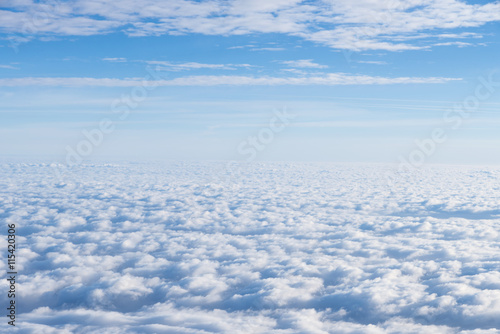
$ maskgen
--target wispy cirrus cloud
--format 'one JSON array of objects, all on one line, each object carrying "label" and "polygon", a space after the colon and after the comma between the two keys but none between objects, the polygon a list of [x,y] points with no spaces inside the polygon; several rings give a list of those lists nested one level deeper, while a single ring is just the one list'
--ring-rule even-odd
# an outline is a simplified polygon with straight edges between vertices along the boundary
[{"label": "wispy cirrus cloud", "polygon": [[[471,46],[475,45],[471,43],[462,42],[458,41],[452,41],[454,42],[450,42],[438,43],[434,44],[434,46],[456,46],[460,48]],[[478,45],[482,45],[485,46],[482,43]]]},{"label": "wispy cirrus cloud", "polygon": [[177,71],[192,70],[206,69],[223,70],[235,70],[239,68],[249,68],[253,66],[249,64],[210,64],[194,62],[189,62],[177,63],[166,61],[146,61],[144,62],[150,65],[157,65],[156,69],[159,70]]},{"label": "wispy cirrus cloud", "polygon": [[388,63],[384,61],[357,61],[357,63],[369,64],[380,65],[387,65]]},{"label": "wispy cirrus cloud", "polygon": [[2,69],[6,69],[17,70],[20,68],[10,65],[0,64],[0,68]]},{"label": "wispy cirrus cloud", "polygon": [[317,69],[328,68],[328,66],[327,65],[323,65],[316,63],[311,59],[303,59],[301,60],[281,61],[281,63],[290,67],[295,68],[312,68]]},{"label": "wispy cirrus cloud", "polygon": [[[462,30],[479,27],[487,23],[500,21],[500,1],[481,4],[470,4],[456,0],[415,0],[411,1],[331,0],[317,1],[283,0],[270,1],[258,0],[212,0],[202,1],[172,0],[168,1],[150,0],[139,2],[119,2],[108,0],[77,0],[69,2],[36,2],[18,0],[7,3],[0,12],[0,31],[9,38],[22,41],[50,36],[85,36],[122,31],[131,36],[142,36],[198,33],[208,35],[240,35],[258,33],[275,33],[296,36],[337,49],[358,51],[365,50],[381,50],[396,51],[428,49],[434,45],[437,39],[453,41],[482,37],[475,32]],[[453,29],[462,29],[455,33]]]},{"label": "wispy cirrus cloud", "polygon": [[105,58],[101,59],[104,61],[113,62],[118,62],[120,63],[127,62],[127,59],[125,58],[120,57],[116,57],[114,58]]},{"label": "wispy cirrus cloud", "polygon": [[262,47],[258,48],[254,48],[250,49],[252,51],[282,51],[286,50],[285,48],[281,47]]},{"label": "wispy cirrus cloud", "polygon": [[131,87],[143,85],[158,86],[208,86],[231,85],[239,86],[254,85],[369,85],[410,84],[440,84],[449,82],[463,80],[459,78],[433,77],[384,77],[361,75],[351,75],[343,73],[330,73],[325,75],[317,76],[287,77],[271,77],[267,76],[259,77],[246,76],[206,75],[190,76],[182,77],[166,80],[153,80],[145,81],[140,78],[128,78],[124,79],[110,78],[70,77],[30,77],[20,78],[0,79],[0,86],[7,87],[32,86],[52,86],[105,87]]}]

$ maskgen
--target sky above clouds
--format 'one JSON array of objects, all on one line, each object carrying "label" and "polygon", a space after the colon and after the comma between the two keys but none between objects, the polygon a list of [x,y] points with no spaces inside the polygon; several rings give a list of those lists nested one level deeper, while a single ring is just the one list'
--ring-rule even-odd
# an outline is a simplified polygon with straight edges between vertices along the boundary
[{"label": "sky above clouds", "polygon": [[[498,163],[493,153],[500,141],[497,133],[500,87],[490,84],[500,81],[498,70],[500,1],[396,1],[355,0],[317,1],[280,0],[276,1],[247,0],[225,1],[20,1],[0,2],[0,154],[7,156],[48,156],[63,162],[68,146],[75,147],[83,139],[82,131],[95,129],[104,118],[112,119],[115,128],[87,158],[102,157],[164,159],[245,159],[238,146],[267,127],[277,110],[286,110],[296,117],[257,153],[256,159],[275,160],[377,161],[394,162],[414,149],[416,140],[424,140],[436,127],[445,128],[448,139],[427,162]],[[477,87],[489,81],[487,98],[482,98],[457,129],[444,119],[447,111],[477,96]],[[129,104],[129,115],[122,117],[116,113],[116,102],[124,96],[136,96],[139,100]]]}]

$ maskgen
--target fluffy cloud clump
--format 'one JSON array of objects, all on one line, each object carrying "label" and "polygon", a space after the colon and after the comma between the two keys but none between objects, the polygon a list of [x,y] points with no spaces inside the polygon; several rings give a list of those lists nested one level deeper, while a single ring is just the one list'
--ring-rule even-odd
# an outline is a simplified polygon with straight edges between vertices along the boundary
[{"label": "fluffy cloud clump", "polygon": [[[19,250],[18,323],[14,332],[25,333],[433,333],[493,333],[500,325],[500,274],[497,187],[500,171],[486,168],[432,168],[409,173],[399,173],[388,182],[385,177],[388,167],[282,163],[233,166],[229,169],[218,163],[112,164],[89,164],[66,169],[58,180],[49,164],[3,163],[0,167],[0,218],[17,225]],[[6,291],[8,281],[1,279],[0,289]],[[0,326],[3,333],[11,329],[5,323]],[[2,261],[0,267],[5,274],[6,264]]]},{"label": "fluffy cloud clump", "polygon": [[38,37],[44,40],[62,36],[87,36],[123,32],[130,36],[148,36],[194,34],[229,36],[260,34],[283,34],[299,38],[336,49],[357,51],[370,50],[402,51],[407,50],[424,50],[436,46],[455,45],[459,47],[478,45],[473,39],[482,38],[483,34],[463,29],[471,29],[500,21],[500,3],[493,1],[475,3],[456,0],[398,0],[384,1],[362,0],[211,0],[198,1],[178,0],[146,0],[139,2],[128,1],[94,0],[52,1],[10,0],[0,10],[0,34],[6,34],[18,43]]}]

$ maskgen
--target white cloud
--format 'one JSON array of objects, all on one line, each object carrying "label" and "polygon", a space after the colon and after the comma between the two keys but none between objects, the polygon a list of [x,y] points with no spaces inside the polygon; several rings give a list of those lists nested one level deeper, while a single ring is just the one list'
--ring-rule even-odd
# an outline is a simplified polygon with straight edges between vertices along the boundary
[{"label": "white cloud", "polygon": [[325,65],[318,64],[312,61],[312,59],[302,59],[302,60],[282,61],[281,63],[294,68],[329,68],[327,67],[329,66]]},{"label": "white cloud", "polygon": [[125,58],[120,57],[116,58],[105,58],[101,59],[104,61],[115,62],[127,62],[127,59]]},{"label": "white cloud", "polygon": [[154,65],[159,65],[154,69],[159,70],[179,71],[186,70],[208,69],[223,70],[235,70],[238,68],[247,68],[252,67],[252,65],[246,64],[207,64],[194,62],[178,63],[174,63],[166,61],[146,61],[147,64]]},{"label": "white cloud", "polygon": [[458,46],[459,48],[471,46],[475,45],[471,43],[467,43],[458,41],[456,41],[452,42],[438,43],[434,44],[434,46]]},{"label": "white cloud", "polygon": [[[391,186],[383,177],[391,166],[317,163],[277,163],[235,164],[229,171],[225,163],[170,162],[154,164],[132,163],[89,163],[61,170],[62,180],[56,178],[49,164],[38,162],[8,162],[3,159],[0,169],[5,178],[0,199],[0,213],[5,223],[15,223],[19,229],[19,269],[21,273],[17,300],[24,310],[18,321],[23,333],[85,333],[99,331],[103,333],[303,333],[430,333],[487,332],[500,326],[500,277],[496,263],[499,242],[497,185],[500,173],[497,168],[440,166],[396,174]],[[9,283],[2,279],[0,286],[4,291]],[[0,246],[6,247],[6,239],[0,239]],[[60,226],[63,221],[78,222]]]},{"label": "white cloud", "polygon": [[246,48],[255,47],[255,45],[250,44],[248,45],[243,45],[228,47],[227,49],[231,50],[232,49],[242,49]]},{"label": "white cloud", "polygon": [[287,49],[280,47],[261,47],[259,48],[255,48],[249,49],[252,51],[283,51]]},{"label": "white cloud", "polygon": [[387,65],[387,62],[383,61],[356,61],[359,63],[369,64],[382,65]]},{"label": "white cloud", "polygon": [[0,64],[0,68],[7,69],[17,70],[20,68],[10,65],[8,65]]},{"label": "white cloud", "polygon": [[[471,31],[457,33],[449,32],[454,29],[471,29],[491,22],[500,21],[500,3],[470,4],[456,0],[415,0],[409,1],[397,0],[389,2],[364,0],[307,1],[293,0],[267,1],[232,0],[228,1],[212,0],[196,2],[184,0],[173,0],[169,1],[149,0],[138,2],[117,2],[109,0],[76,0],[72,2],[55,2],[39,3],[16,1],[10,3],[0,11],[0,30],[19,40],[26,40],[33,36],[62,35],[74,35],[79,36],[101,34],[126,29],[126,33],[133,36],[196,33],[211,35],[238,35],[256,33],[279,33],[297,36],[338,49],[345,49],[357,51],[378,49],[396,51],[426,49],[434,44],[432,40],[476,38],[481,36]],[[417,44],[410,42],[415,39],[423,40]],[[271,48],[259,48],[263,50],[278,50]]]},{"label": "white cloud", "polygon": [[377,85],[400,84],[436,84],[463,80],[459,78],[433,77],[378,77],[363,75],[352,75],[341,73],[330,73],[325,75],[317,76],[285,77],[262,77],[240,76],[227,76],[223,75],[213,76],[204,75],[180,77],[168,80],[155,80],[145,81],[139,78],[120,79],[108,78],[72,77],[32,77],[20,78],[0,79],[0,86],[8,87],[25,86],[74,86],[83,87],[87,86],[104,87],[131,87],[143,85],[150,86],[207,86],[230,85]]}]

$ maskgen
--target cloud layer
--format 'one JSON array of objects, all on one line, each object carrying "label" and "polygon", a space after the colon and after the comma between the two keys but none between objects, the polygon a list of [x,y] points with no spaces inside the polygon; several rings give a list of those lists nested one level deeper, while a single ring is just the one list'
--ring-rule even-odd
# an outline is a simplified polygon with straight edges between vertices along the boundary
[{"label": "cloud layer", "polygon": [[246,76],[208,75],[189,76],[166,80],[147,80],[136,78],[123,79],[107,78],[73,77],[34,77],[18,78],[0,79],[0,87],[39,86],[59,86],[82,87],[88,86],[107,87],[134,87],[141,86],[150,87],[173,86],[208,86],[231,85],[377,85],[400,84],[436,84],[463,80],[459,78],[431,77],[378,77],[363,75],[352,75],[341,73],[330,73],[325,75],[315,76],[285,77],[271,77],[267,76],[263,77]]},{"label": "cloud layer", "polygon": [[[122,31],[131,36],[198,33],[209,35],[241,35],[257,33],[279,33],[298,37],[337,49],[352,50],[380,50],[397,51],[429,48],[438,41],[443,45],[460,42],[459,46],[467,46],[461,39],[472,38],[471,32],[449,33],[455,29],[470,29],[492,22],[500,21],[500,3],[472,4],[456,0],[417,0],[407,1],[335,0],[311,1],[289,0],[270,1],[258,0],[218,0],[196,1],[178,0],[162,1],[156,0],[134,1],[86,0],[35,2],[31,0],[15,0],[5,4],[0,13],[0,29],[12,39],[19,41],[28,40],[37,36],[85,36]],[[473,37],[482,37],[478,33]]]},{"label": "cloud layer", "polygon": [[[3,221],[19,225],[19,301],[20,308],[18,333],[159,333],[422,333],[493,332],[487,330],[500,327],[500,276],[498,219],[500,214],[495,186],[500,176],[498,169],[478,168],[436,168],[393,175],[391,186],[385,180],[386,167],[320,164],[279,164],[229,165],[216,163],[116,164],[90,164],[61,170],[62,180],[56,178],[48,164],[2,163],[1,171],[0,215]],[[3,279],[0,285],[5,292],[7,282]]]}]

